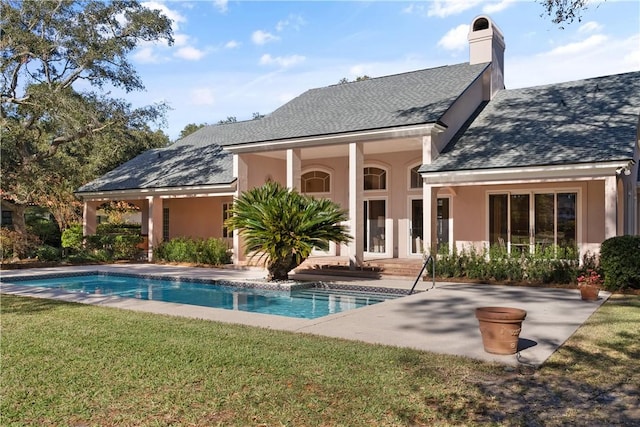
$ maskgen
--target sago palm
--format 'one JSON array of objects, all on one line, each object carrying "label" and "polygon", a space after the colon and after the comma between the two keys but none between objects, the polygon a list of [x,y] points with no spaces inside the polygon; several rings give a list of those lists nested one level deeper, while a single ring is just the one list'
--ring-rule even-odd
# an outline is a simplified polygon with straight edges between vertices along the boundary
[{"label": "sago palm", "polygon": [[245,252],[252,257],[264,260],[269,274],[268,280],[287,280],[289,272],[301,264],[311,253],[312,249],[328,250],[330,242],[343,243],[351,240],[346,227],[340,223],[348,219],[347,212],[335,203],[327,199],[318,199],[301,194],[294,190],[290,190],[275,182],[268,182],[264,185],[242,193],[235,201],[229,218],[225,224],[228,228],[238,230],[244,240]]}]

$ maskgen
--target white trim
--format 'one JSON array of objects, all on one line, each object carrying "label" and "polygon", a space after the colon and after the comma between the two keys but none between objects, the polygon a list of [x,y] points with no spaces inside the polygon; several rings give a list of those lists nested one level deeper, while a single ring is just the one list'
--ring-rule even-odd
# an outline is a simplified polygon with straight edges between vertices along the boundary
[{"label": "white trim", "polygon": [[407,198],[407,226],[405,230],[407,238],[407,244],[406,253],[409,258],[418,258],[423,256],[424,250],[424,218],[423,221],[423,236],[420,243],[421,247],[421,252],[412,252],[412,243],[413,239],[412,232],[413,218],[413,214],[412,207],[413,201],[418,200],[423,202],[422,194],[409,194]]},{"label": "white trim", "polygon": [[431,133],[433,129],[440,131],[444,130],[443,126],[433,123],[425,124],[382,129],[352,132],[347,132],[334,135],[324,135],[289,139],[239,143],[235,144],[223,145],[224,149],[232,153],[262,152],[266,151],[283,150],[289,148],[299,148],[324,145],[346,144],[347,143],[373,141],[421,136],[427,134]]},{"label": "white trim", "polygon": [[[392,246],[392,228],[389,223],[391,219],[389,216],[389,206],[388,197],[386,196],[377,196],[363,197],[362,202],[364,211],[364,203],[367,203],[371,201],[385,201],[384,226],[385,229],[384,234],[384,252],[367,252],[369,234],[363,232],[364,242],[364,247],[363,256],[367,258],[385,258],[389,257],[389,247]],[[368,217],[363,221],[369,221]],[[369,233],[371,230],[367,228]]]},{"label": "white trim", "polygon": [[117,199],[120,200],[129,200],[142,199],[151,196],[166,198],[181,197],[202,197],[225,196],[235,196],[235,181],[229,184],[203,186],[183,187],[170,187],[160,188],[102,191],[75,193],[80,199],[87,201],[105,201]]},{"label": "white trim", "polygon": [[511,206],[510,195],[527,195],[530,197],[529,202],[529,218],[530,248],[535,246],[535,238],[533,245],[531,242],[531,235],[535,229],[535,194],[554,194],[554,240],[553,244],[557,245],[557,195],[561,193],[576,193],[576,233],[575,240],[576,248],[580,251],[582,243],[582,229],[583,225],[582,210],[582,189],[578,187],[554,188],[541,188],[505,190],[485,190],[485,241],[490,245],[490,205],[489,200],[491,195],[507,195],[507,240],[505,244],[509,253],[511,252],[511,227],[510,222],[511,212]]},{"label": "white trim", "polygon": [[626,161],[580,164],[569,164],[554,166],[540,166],[517,168],[499,168],[476,170],[453,171],[443,172],[422,172],[425,183],[433,185],[461,184],[472,185],[528,183],[534,182],[539,183],[562,180],[570,180],[603,178],[607,176],[615,176],[617,168],[626,166],[630,162]]},{"label": "white trim", "polygon": [[[309,165],[311,166],[306,166],[301,170],[300,179],[300,192],[307,195],[325,197],[333,195],[333,191],[334,185],[333,186],[334,173],[333,169],[331,169],[325,166],[315,165]],[[305,174],[317,171],[327,173],[329,176],[329,192],[302,192],[302,180]]]},{"label": "white trim", "polygon": [[[454,196],[447,194],[445,195],[438,195],[436,198],[436,224],[437,222],[437,199],[448,199],[449,209],[448,216],[449,214],[448,223],[448,249],[451,254],[453,247],[453,228],[454,224],[453,219],[453,202]],[[436,226],[436,241],[437,239],[437,224]]]}]

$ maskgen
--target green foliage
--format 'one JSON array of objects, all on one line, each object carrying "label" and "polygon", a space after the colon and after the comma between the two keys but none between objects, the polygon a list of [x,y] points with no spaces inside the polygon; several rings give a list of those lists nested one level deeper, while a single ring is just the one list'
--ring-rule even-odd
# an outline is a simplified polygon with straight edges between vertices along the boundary
[{"label": "green foliage", "polygon": [[154,252],[154,258],[161,261],[174,262],[183,262],[213,265],[222,265],[231,263],[231,256],[228,248],[225,242],[219,239],[214,238],[204,239],[195,239],[180,237],[162,243]]},{"label": "green foliage", "polygon": [[0,26],[2,30],[2,53],[0,63],[3,84],[0,120],[2,131],[0,159],[3,173],[2,190],[18,205],[34,204],[48,207],[62,230],[78,219],[82,208],[72,193],[75,189],[150,147],[166,144],[168,139],[161,131],[153,131],[148,124],[164,120],[165,105],[132,108],[126,101],[110,97],[110,86],[122,88],[127,91],[144,89],[143,84],[129,61],[130,53],[142,42],[165,40],[172,44],[171,20],[158,11],[146,8],[136,0],[110,2],[69,0],[65,1],[1,1],[0,6]]},{"label": "green foliage", "polygon": [[543,6],[547,14],[551,17],[553,17],[552,22],[557,24],[561,24],[565,22],[571,23],[575,20],[581,21],[581,12],[586,9],[589,2],[589,0],[538,0]]},{"label": "green foliage", "polygon": [[303,195],[294,190],[290,190],[275,182],[268,182],[262,186],[247,191],[237,198],[231,211],[232,216],[224,224],[230,228],[238,230],[244,239],[246,253],[261,260],[265,260],[269,274],[269,280],[286,280],[290,271],[302,263],[310,254],[313,249],[328,250],[330,242],[342,243],[348,242],[351,238],[342,222],[348,219],[347,212],[328,199],[317,199]]},{"label": "green foliage", "polygon": [[81,224],[74,224],[62,232],[61,243],[63,248],[70,249],[76,251],[81,251],[83,244],[83,229]]},{"label": "green foliage", "polygon": [[601,266],[604,273],[604,288],[611,291],[627,288],[640,289],[640,236],[618,236],[606,240],[601,244],[600,260]]},{"label": "green foliage", "polygon": [[[446,247],[437,254],[436,273],[438,277],[452,278],[457,277],[483,281],[514,282],[524,282],[548,284],[553,283],[572,283],[580,270],[579,264],[576,254],[576,250],[564,250],[551,246],[532,254],[528,253],[515,253],[509,254],[503,246],[495,245],[488,249],[484,248],[480,251],[474,247],[465,248],[459,252],[454,248],[453,252],[449,253]],[[557,257],[561,251],[563,258]]]},{"label": "green foliage", "polygon": [[61,259],[61,251],[56,247],[48,245],[45,245],[38,247],[35,253],[38,260],[43,261],[57,261]]},{"label": "green foliage", "polygon": [[43,244],[57,247],[60,246],[61,240],[61,232],[56,222],[44,216],[39,216],[40,212],[34,212],[28,209],[25,215],[25,220],[27,232],[38,237]]},{"label": "green foliage", "polygon": [[206,123],[200,124],[191,123],[186,125],[180,133],[178,137],[178,140],[184,138],[202,128],[208,125]]}]

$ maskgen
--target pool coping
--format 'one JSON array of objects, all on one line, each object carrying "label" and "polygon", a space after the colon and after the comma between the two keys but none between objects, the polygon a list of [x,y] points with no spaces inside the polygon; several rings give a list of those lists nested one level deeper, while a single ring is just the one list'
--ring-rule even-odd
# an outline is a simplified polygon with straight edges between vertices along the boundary
[{"label": "pool coping", "polygon": [[[612,294],[602,291],[597,302],[583,302],[577,289],[538,288],[454,283],[437,283],[434,289],[422,283],[418,286],[421,292],[363,307],[314,319],[306,319],[180,304],[98,295],[85,295],[39,288],[35,289],[8,283],[17,276],[38,276],[46,272],[99,270],[146,272],[165,276],[202,277],[222,279],[263,279],[266,275],[263,269],[230,270],[171,267],[148,264],[114,265],[96,267],[19,270],[3,270],[0,293],[52,299],[160,314],[193,318],[366,342],[467,357],[509,365],[539,366],[583,324]],[[484,352],[475,313],[477,306],[511,306],[526,310],[528,314],[523,325],[518,353],[501,357]],[[359,285],[405,289],[410,289],[413,281],[386,279],[365,279],[357,281]],[[333,282],[332,286],[345,283],[337,277],[325,278],[313,278]]]}]

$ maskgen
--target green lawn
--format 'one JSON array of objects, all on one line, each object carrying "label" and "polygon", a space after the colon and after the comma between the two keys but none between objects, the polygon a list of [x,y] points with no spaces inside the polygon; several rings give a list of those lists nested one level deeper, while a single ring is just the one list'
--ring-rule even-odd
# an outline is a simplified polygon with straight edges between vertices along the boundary
[{"label": "green lawn", "polygon": [[[1,318],[1,425],[202,425],[335,426],[450,425],[523,425],[525,419],[540,419],[546,426],[585,420],[634,420],[633,401],[640,373],[640,296],[619,296],[606,303],[541,370],[514,369],[458,357],[262,329],[52,301],[2,295]],[[550,396],[562,404],[566,386],[598,394],[607,389],[622,393],[615,403],[594,408],[586,415],[569,412],[561,404],[546,410],[540,406]],[[504,393],[505,388],[519,391],[514,397]],[[606,413],[608,407],[616,410],[616,415]]]}]

